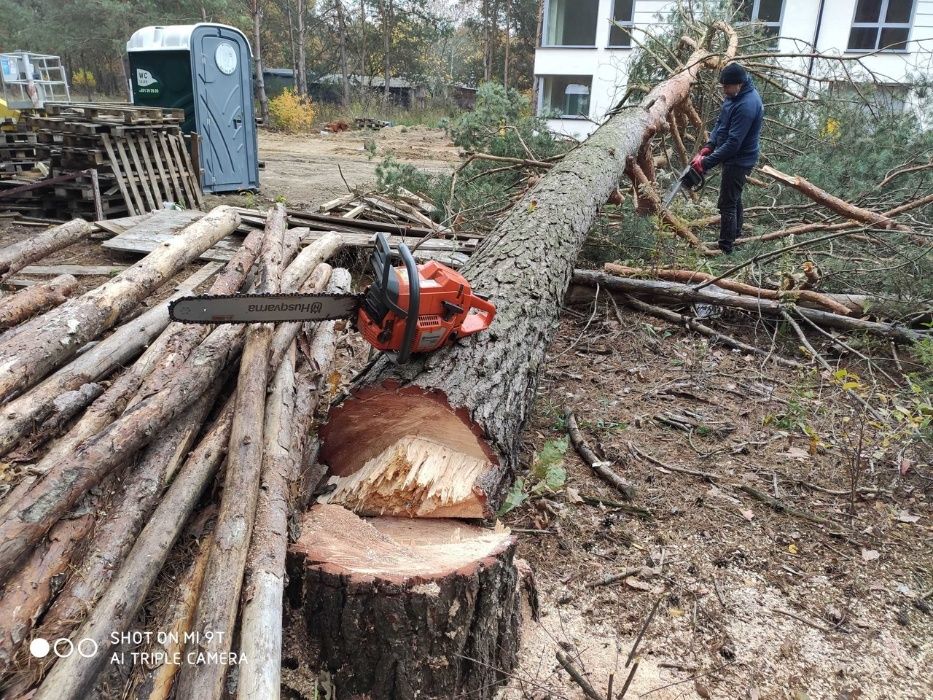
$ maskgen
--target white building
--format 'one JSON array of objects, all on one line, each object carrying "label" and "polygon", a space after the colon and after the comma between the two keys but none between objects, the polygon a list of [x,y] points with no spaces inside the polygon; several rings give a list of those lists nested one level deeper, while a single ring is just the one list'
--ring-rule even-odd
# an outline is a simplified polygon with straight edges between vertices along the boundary
[{"label": "white building", "polygon": [[[538,83],[538,114],[561,114],[561,118],[547,120],[550,129],[578,137],[590,134],[625,94],[628,61],[644,31],[656,31],[676,3],[672,0],[546,0],[539,47],[536,51],[534,72]],[[897,100],[905,100],[912,80],[918,75],[933,76],[933,0],[733,0],[746,19],[764,23],[766,32],[776,38],[772,49],[779,53],[799,53],[813,46],[822,53],[852,56],[864,54],[864,65],[883,83],[891,86]],[[798,63],[793,69],[816,73],[827,68],[794,58]],[[617,25],[630,28],[633,38]],[[858,71],[858,66],[850,63],[848,69]]]}]

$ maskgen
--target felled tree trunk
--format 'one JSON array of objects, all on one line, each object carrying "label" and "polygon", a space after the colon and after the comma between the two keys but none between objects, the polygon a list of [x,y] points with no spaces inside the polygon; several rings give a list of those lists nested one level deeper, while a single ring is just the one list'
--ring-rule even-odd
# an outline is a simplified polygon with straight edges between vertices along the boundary
[{"label": "felled tree trunk", "polygon": [[329,671],[338,698],[364,697],[381,698],[492,698],[512,667],[518,649],[521,611],[514,539],[507,531],[486,529],[447,519],[361,518],[338,506],[316,505],[302,518],[300,539],[288,549],[288,603],[298,610],[316,644],[307,661]]},{"label": "felled tree trunk", "polygon": [[554,329],[578,253],[598,213],[641,148],[646,137],[663,127],[670,109],[683,101],[702,67],[719,61],[706,50],[697,50],[685,63],[686,68],[654,88],[637,108],[621,110],[564,159],[553,166],[486,239],[462,270],[477,292],[488,295],[499,311],[491,330],[400,367],[382,359],[364,376],[351,396],[331,412],[321,432],[321,459],[339,476],[354,481],[340,483],[330,502],[348,505],[358,512],[427,517],[492,517],[513,480],[519,437],[532,405],[538,372]]}]

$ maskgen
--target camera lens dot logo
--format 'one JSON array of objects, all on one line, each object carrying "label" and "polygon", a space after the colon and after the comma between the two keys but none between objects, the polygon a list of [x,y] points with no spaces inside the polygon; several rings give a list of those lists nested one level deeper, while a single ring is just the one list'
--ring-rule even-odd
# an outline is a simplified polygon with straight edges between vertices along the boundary
[{"label": "camera lens dot logo", "polygon": [[37,658],[43,658],[48,655],[51,649],[50,643],[45,638],[34,638],[30,644],[30,653]]}]

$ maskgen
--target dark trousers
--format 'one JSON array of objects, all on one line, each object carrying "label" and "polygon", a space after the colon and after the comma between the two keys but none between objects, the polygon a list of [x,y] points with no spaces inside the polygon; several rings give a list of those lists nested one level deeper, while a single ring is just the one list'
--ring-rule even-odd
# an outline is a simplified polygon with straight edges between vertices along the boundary
[{"label": "dark trousers", "polygon": [[732,252],[734,241],[741,232],[743,220],[742,192],[751,168],[725,164],[722,168],[721,186],[717,205],[721,216],[719,243],[720,250],[727,254]]}]

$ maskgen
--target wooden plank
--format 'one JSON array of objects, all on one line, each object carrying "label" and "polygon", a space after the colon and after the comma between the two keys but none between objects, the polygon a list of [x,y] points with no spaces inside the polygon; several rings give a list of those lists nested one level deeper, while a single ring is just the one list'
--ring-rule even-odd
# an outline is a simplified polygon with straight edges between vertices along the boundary
[{"label": "wooden plank", "polygon": [[192,191],[183,160],[178,148],[178,141],[170,135],[167,139],[173,155],[173,163],[179,175],[179,179],[183,187],[187,199],[183,203],[189,208],[198,208],[197,200]]},{"label": "wooden plank", "polygon": [[149,210],[158,209],[161,205],[152,194],[150,185],[144,169],[142,165],[133,139],[126,137],[127,138],[117,140],[119,145],[125,146],[131,156],[139,186],[143,192],[148,205]]},{"label": "wooden plank", "polygon": [[118,235],[141,223],[152,216],[153,212],[140,215],[132,215],[115,219],[106,220],[102,220],[95,222],[97,226],[104,234],[92,234],[91,237],[108,237],[107,234],[114,235]]},{"label": "wooden plank", "polygon": [[130,197],[125,184],[123,175],[110,141],[109,135],[102,133],[101,138],[110,160],[110,164],[116,178],[117,183],[121,193],[126,203],[128,212],[131,216],[143,213],[138,211]]},{"label": "wooden plank", "polygon": [[200,176],[196,174],[191,160],[189,151],[183,137],[180,134],[176,136],[178,147],[180,149],[185,167],[187,172],[187,176],[197,209],[203,209],[204,207],[200,184]]},{"label": "wooden plank", "polygon": [[123,169],[124,175],[133,194],[136,207],[138,213],[144,213],[148,210],[142,196],[140,194],[136,184],[137,177],[132,168],[121,140],[116,140],[114,144],[119,155]]},{"label": "wooden plank", "polygon": [[184,198],[184,194],[179,184],[173,162],[164,134],[157,131],[155,135],[161,148],[163,159],[170,176],[174,189],[174,201],[182,205]]},{"label": "wooden plank", "polygon": [[161,207],[163,201],[171,198],[164,198],[160,189],[160,185],[164,185],[163,181],[157,177],[156,172],[146,145],[146,140],[139,134],[135,134],[127,137],[133,141],[148,174],[150,187],[156,201],[156,208]]},{"label": "wooden plank", "polygon": [[160,154],[157,140],[154,133],[150,131],[146,133],[144,138],[152,155],[154,161],[160,176],[160,180],[164,193],[164,198],[169,201],[174,201],[175,198],[172,192],[171,185]]}]

